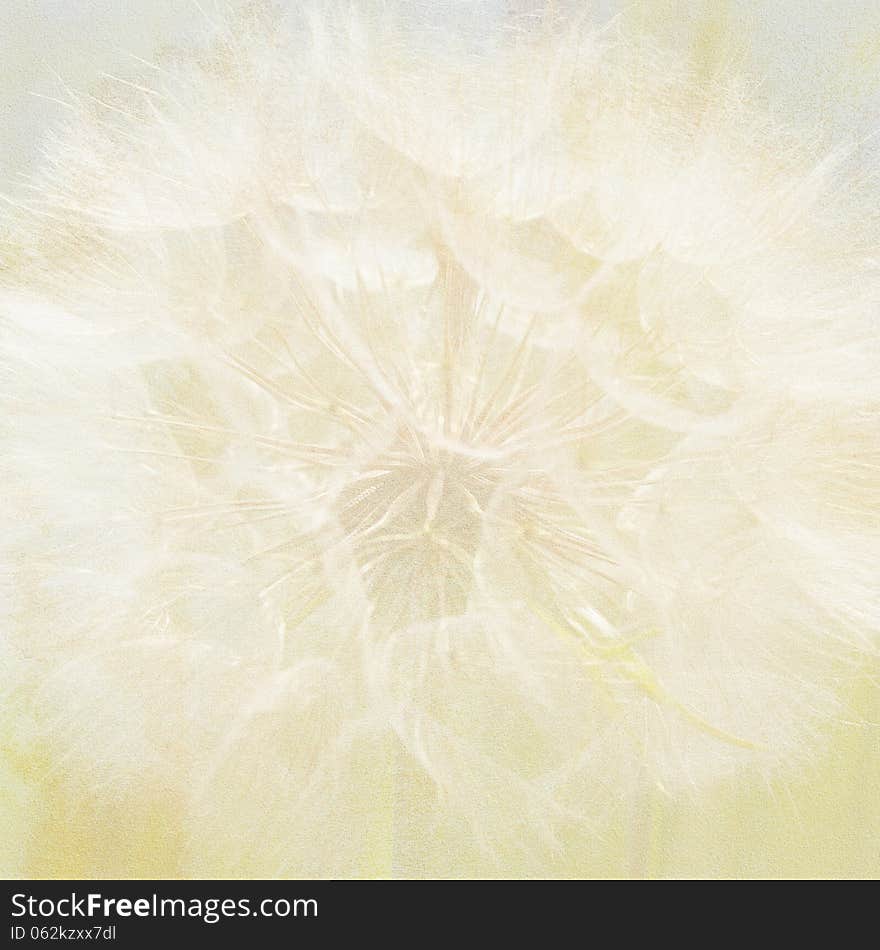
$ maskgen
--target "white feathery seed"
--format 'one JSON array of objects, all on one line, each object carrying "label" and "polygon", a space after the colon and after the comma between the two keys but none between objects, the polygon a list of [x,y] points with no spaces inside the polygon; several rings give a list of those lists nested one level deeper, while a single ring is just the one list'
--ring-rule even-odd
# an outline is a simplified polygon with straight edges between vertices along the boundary
[{"label": "white feathery seed", "polygon": [[618,810],[651,794],[695,797],[718,781],[751,775],[767,781],[805,767],[822,746],[822,728],[876,648],[880,619],[880,265],[875,184],[856,174],[849,152],[808,129],[782,128],[750,102],[746,83],[694,76],[668,52],[636,50],[622,33],[552,18],[457,46],[371,5],[319,5],[293,23],[251,7],[232,13],[202,45],[70,97],[71,119],[55,133],[27,197],[6,199],[0,270],[0,453],[6,683],[12,745],[36,743],[52,781],[99,802],[157,788],[181,813],[182,875],[343,876],[402,873],[394,831],[424,811],[476,841],[491,870],[547,873],[565,836],[602,835]]}]

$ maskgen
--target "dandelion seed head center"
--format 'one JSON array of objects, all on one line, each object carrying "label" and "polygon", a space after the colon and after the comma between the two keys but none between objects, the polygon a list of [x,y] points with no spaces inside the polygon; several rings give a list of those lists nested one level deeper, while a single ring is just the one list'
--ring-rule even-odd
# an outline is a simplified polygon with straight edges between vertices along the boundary
[{"label": "dandelion seed head center", "polygon": [[489,503],[502,484],[500,474],[490,463],[450,449],[423,443],[392,449],[351,479],[337,500],[340,524],[349,540],[373,601],[410,601],[409,608],[401,612],[407,617],[414,612],[423,618],[463,612],[472,580],[472,567]]}]

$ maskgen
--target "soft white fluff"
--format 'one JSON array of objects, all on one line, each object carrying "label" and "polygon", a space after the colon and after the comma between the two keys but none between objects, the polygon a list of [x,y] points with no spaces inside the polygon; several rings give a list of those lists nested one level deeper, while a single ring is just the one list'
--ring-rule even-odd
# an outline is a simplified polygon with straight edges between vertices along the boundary
[{"label": "soft white fluff", "polygon": [[405,874],[392,842],[407,821],[454,828],[485,851],[488,869],[546,873],[561,842],[602,831],[620,804],[652,793],[692,794],[727,774],[772,776],[807,761],[880,625],[880,342],[877,226],[846,156],[803,130],[782,130],[748,104],[748,88],[731,80],[697,81],[669,55],[551,19],[458,48],[385,13],[366,16],[366,4],[286,24],[252,12],[224,21],[204,46],[70,99],[73,117],[51,142],[31,199],[11,206],[0,274],[4,613],[14,742],[36,744],[49,774],[85,798],[109,801],[144,787],[180,808],[185,874]]}]

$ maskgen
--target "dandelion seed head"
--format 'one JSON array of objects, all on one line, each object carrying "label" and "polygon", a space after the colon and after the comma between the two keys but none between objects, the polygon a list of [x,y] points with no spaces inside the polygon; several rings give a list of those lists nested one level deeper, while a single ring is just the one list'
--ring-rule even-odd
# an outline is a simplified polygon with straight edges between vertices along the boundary
[{"label": "dandelion seed head", "polygon": [[[351,875],[364,872],[400,813],[420,811],[475,842],[491,865],[552,863],[561,836],[602,833],[617,808],[652,789],[684,797],[747,774],[768,781],[807,764],[821,747],[823,726],[876,646],[880,609],[873,569],[880,547],[877,430],[876,224],[860,214],[845,159],[800,130],[776,128],[733,82],[703,83],[664,51],[636,56],[626,42],[555,21],[472,48],[435,45],[413,25],[347,11],[286,25],[254,12],[132,82],[117,81],[73,101],[74,119],[53,138],[32,195],[11,213],[0,280],[2,467],[7,496],[2,557],[15,586],[5,613],[21,720],[39,731],[54,780],[104,796],[165,787],[188,832],[183,861],[198,873]],[[317,842],[315,826],[336,828],[331,849]]]}]

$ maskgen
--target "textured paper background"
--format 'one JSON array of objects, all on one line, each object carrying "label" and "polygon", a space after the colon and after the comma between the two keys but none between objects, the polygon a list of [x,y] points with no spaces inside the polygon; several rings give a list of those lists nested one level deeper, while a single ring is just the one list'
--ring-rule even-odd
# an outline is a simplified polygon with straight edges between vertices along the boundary
[{"label": "textured paper background", "polygon": [[[574,876],[627,874],[632,867],[632,849],[645,847],[644,872],[652,876],[876,876],[880,871],[880,699],[869,683],[852,698],[849,721],[831,726],[829,747],[819,766],[785,788],[725,788],[692,804],[658,798],[651,803],[651,827],[647,830],[620,825],[600,853],[586,854],[573,842],[569,872]],[[766,76],[766,100],[785,115],[818,117],[840,137],[880,132],[880,7],[870,0],[807,0],[675,3],[670,0],[638,0],[619,12],[614,4],[598,3],[593,14],[599,23],[618,13],[642,30],[669,36],[705,70],[738,49],[747,68]],[[17,173],[36,160],[43,132],[63,108],[50,100],[59,94],[59,80],[82,88],[105,71],[125,74],[130,53],[147,57],[169,40],[185,35],[198,10],[176,0],[151,0],[134,6],[107,0],[5,0],[0,38],[0,177],[7,192],[15,194]],[[174,875],[180,843],[176,817],[168,801],[145,788],[120,800],[117,812],[91,813],[84,804],[31,781],[27,750],[19,747],[2,764],[2,869],[10,876],[66,877]],[[464,840],[435,853],[429,843],[430,830],[419,826],[419,799],[427,792],[413,778],[410,873],[481,873],[480,858]],[[509,4],[433,4],[435,18],[449,17],[450,29],[472,29],[475,17],[491,23],[495,8]],[[866,167],[880,158],[875,141],[862,150]],[[372,873],[387,873],[380,857]]]}]

